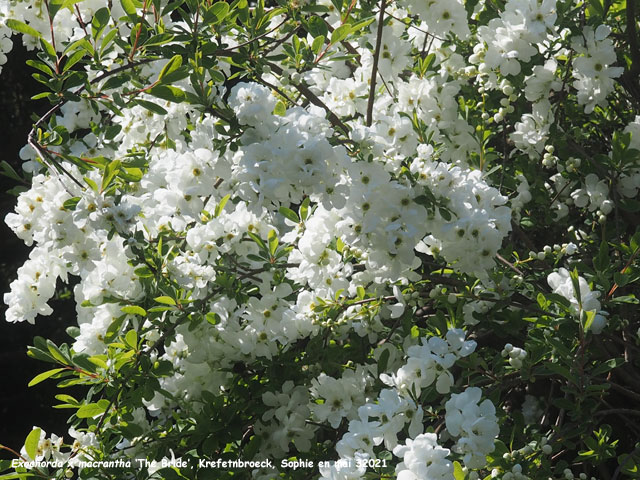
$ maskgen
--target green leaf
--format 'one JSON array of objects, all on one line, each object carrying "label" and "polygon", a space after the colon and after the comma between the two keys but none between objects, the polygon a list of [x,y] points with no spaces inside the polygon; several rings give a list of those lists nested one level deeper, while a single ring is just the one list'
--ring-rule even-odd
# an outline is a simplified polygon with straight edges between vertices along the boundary
[{"label": "green leaf", "polygon": [[92,27],[98,28],[106,26],[109,22],[110,18],[110,12],[107,7],[103,7],[94,12],[94,16],[92,22]]},{"label": "green leaf", "polygon": [[147,312],[142,307],[133,305],[128,305],[130,306],[125,306],[121,308],[121,311],[126,314],[131,314],[135,315],[146,316]]},{"label": "green leaf", "polygon": [[348,25],[342,25],[337,28],[332,32],[331,39],[331,43],[334,44],[338,43],[343,40],[348,36],[351,31],[352,26]]},{"label": "green leaf", "polygon": [[87,52],[83,49],[79,49],[81,50],[78,50],[69,57],[65,63],[63,68],[63,72],[65,72],[71,68],[83,58],[87,55]]},{"label": "green leaf", "polygon": [[377,372],[379,374],[386,371],[388,364],[388,363],[390,356],[390,352],[388,349],[384,349],[381,353],[377,363],[378,368]]},{"label": "green leaf", "polygon": [[631,275],[627,273],[623,273],[618,272],[614,273],[614,280],[616,284],[620,287],[622,287],[626,285],[630,282],[631,278]]},{"label": "green leaf", "polygon": [[624,358],[613,358],[597,366],[591,371],[591,375],[596,376],[603,374],[620,366],[625,363]]},{"label": "green leaf", "polygon": [[570,272],[570,276],[573,286],[575,295],[579,305],[581,306],[582,305],[580,289],[579,282],[579,274],[577,270],[577,267],[573,267],[575,268]]},{"label": "green leaf", "polygon": [[34,386],[35,385],[43,381],[60,372],[67,370],[66,368],[55,368],[57,369],[52,369],[41,373],[39,374],[35,377],[28,383],[28,387]]},{"label": "green leaf", "polygon": [[30,458],[35,460],[37,456],[38,447],[40,440],[41,432],[41,428],[35,428],[30,432],[26,438],[24,446],[27,454]]},{"label": "green leaf", "polygon": [[317,16],[313,16],[308,20],[309,33],[315,38],[322,36],[326,37],[328,33],[328,28],[325,21],[321,17]]},{"label": "green leaf", "polygon": [[26,34],[38,38],[42,38],[42,34],[32,27],[21,21],[13,19],[6,19],[5,25],[11,29],[19,33]]},{"label": "green leaf", "polygon": [[108,364],[106,363],[106,359],[107,359],[106,355],[96,355],[88,358],[89,361],[94,364],[99,368],[108,369]]},{"label": "green leaf", "polygon": [[247,233],[252,240],[256,243],[257,243],[259,247],[263,250],[267,250],[266,244],[264,242],[261,238],[254,234],[250,232],[247,232]]},{"label": "green leaf", "polygon": [[181,89],[177,87],[165,85],[158,85],[148,90],[148,93],[154,96],[162,99],[168,101],[175,103],[179,103],[183,102],[186,98],[185,92]]},{"label": "green leaf", "polygon": [[168,112],[162,107],[161,106],[149,101],[137,99],[136,101],[139,105],[152,112],[156,114],[162,115],[166,115]]},{"label": "green leaf", "polygon": [[317,36],[313,41],[311,46],[311,50],[312,50],[314,54],[318,55],[321,49],[324,44],[326,39],[325,36]]},{"label": "green leaf", "polygon": [[0,162],[0,168],[2,169],[1,174],[10,178],[17,181],[23,181],[23,180],[13,168],[9,163],[4,160]]},{"label": "green leaf", "polygon": [[360,286],[357,286],[356,289],[357,293],[357,297],[359,300],[363,300],[365,297],[366,292],[365,291],[364,287]]},{"label": "green leaf", "polygon": [[138,344],[138,339],[137,332],[134,330],[130,330],[126,333],[125,338],[125,343],[129,346],[134,349],[136,349]]},{"label": "green leaf", "polygon": [[223,210],[226,204],[230,198],[231,194],[228,194],[224,197],[223,197],[215,208],[214,212],[214,216],[215,218],[219,217]]},{"label": "green leaf", "polygon": [[214,4],[209,10],[210,13],[214,15],[217,19],[212,23],[217,24],[223,21],[229,13],[230,7],[225,1],[221,1]]},{"label": "green leaf", "polygon": [[162,83],[163,78],[168,74],[178,69],[182,64],[182,55],[174,55],[169,61],[161,70],[158,77],[157,81]]},{"label": "green leaf", "polygon": [[458,461],[454,461],[453,464],[454,468],[453,475],[455,480],[463,480],[465,479],[465,475],[460,463]]},{"label": "green leaf", "polygon": [[120,160],[113,160],[106,166],[103,175],[100,192],[104,192],[109,186],[119,171],[121,164]]},{"label": "green leaf", "polygon": [[286,207],[282,206],[279,209],[279,213],[289,220],[297,224],[301,222],[297,214],[292,210]]},{"label": "green leaf", "polygon": [[55,395],[55,398],[60,401],[68,403],[72,405],[79,405],[79,402],[73,396],[66,394],[57,394],[59,395]]},{"label": "green leaf", "polygon": [[216,325],[221,322],[220,321],[220,317],[217,313],[213,312],[208,312],[205,317],[208,323],[212,325]]},{"label": "green leaf", "polygon": [[270,230],[268,233],[267,237],[269,245],[269,251],[272,256],[275,255],[279,242],[277,234],[275,230]]},{"label": "green leaf", "polygon": [[307,220],[310,213],[309,207],[310,203],[310,198],[306,197],[303,201],[299,209],[299,216],[302,221],[303,221]]},{"label": "green leaf", "polygon": [[285,104],[282,101],[278,101],[272,113],[278,116],[284,116],[286,113],[286,108]]},{"label": "green leaf", "polygon": [[585,314],[584,330],[585,332],[589,331],[590,328],[595,318],[597,312],[594,310],[590,310],[592,311],[586,311]]},{"label": "green leaf", "polygon": [[174,306],[176,305],[176,301],[172,298],[168,296],[158,296],[160,297],[155,297],[154,300],[159,303]]},{"label": "green leaf", "polygon": [[372,23],[375,19],[375,17],[371,17],[369,18],[361,21],[355,24],[350,27],[350,32],[348,33],[354,33],[366,27]]},{"label": "green leaf", "polygon": [[51,340],[47,340],[46,343],[48,349],[51,355],[57,361],[65,365],[69,364],[68,358],[67,360],[60,350]]},{"label": "green leaf", "polygon": [[92,403],[84,405],[77,410],[76,415],[79,418],[92,418],[102,414],[105,412],[109,404],[109,402],[104,403],[104,400],[101,400],[97,403]]},{"label": "green leaf", "polygon": [[130,20],[135,21],[137,20],[137,12],[136,7],[133,1],[134,0],[120,0],[121,6],[122,4],[123,9],[129,18]]}]

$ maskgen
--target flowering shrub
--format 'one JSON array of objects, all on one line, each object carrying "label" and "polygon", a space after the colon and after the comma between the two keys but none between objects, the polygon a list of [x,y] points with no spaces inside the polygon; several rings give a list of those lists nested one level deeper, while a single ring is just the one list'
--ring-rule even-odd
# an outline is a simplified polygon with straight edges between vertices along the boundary
[{"label": "flowering shrub", "polygon": [[[640,188],[639,50],[634,1],[512,0],[503,1],[304,1],[118,0],[0,0],[0,63],[18,38],[37,54],[29,62],[52,108],[36,121],[21,155],[28,184],[5,223],[33,250],[4,297],[8,322],[34,321],[53,312],[48,302],[60,289],[72,291],[78,319],[64,345],[36,336],[28,355],[54,365],[29,383],[57,379],[59,387],[82,386],[84,397],[57,394],[57,406],[71,411],[69,432],[47,433],[35,426],[3,478],[293,478],[504,479],[639,478],[640,444],[638,360],[640,345],[637,306]],[[5,174],[20,177],[5,164]]]}]

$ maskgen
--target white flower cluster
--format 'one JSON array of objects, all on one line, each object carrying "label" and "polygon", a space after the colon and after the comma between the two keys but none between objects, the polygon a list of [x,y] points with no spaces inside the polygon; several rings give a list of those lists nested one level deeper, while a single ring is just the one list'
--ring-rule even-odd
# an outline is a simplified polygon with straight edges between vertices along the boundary
[{"label": "white flower cluster", "polygon": [[526,350],[518,347],[514,347],[512,344],[508,343],[504,345],[504,349],[500,352],[503,357],[508,357],[508,361],[511,366],[517,369],[522,368],[523,360],[526,358],[527,354]]},{"label": "white flower cluster", "polygon": [[452,1],[440,0],[422,1],[406,0],[405,4],[412,13],[420,16],[424,23],[429,33],[438,37],[444,37],[449,34],[452,33],[465,40],[469,35],[469,31],[467,19],[467,14],[463,3],[456,0]]},{"label": "white flower cluster", "polygon": [[6,8],[6,4],[2,3],[4,4],[0,4],[0,74],[2,71],[2,67],[7,61],[7,54],[11,51],[13,47],[13,43],[11,39],[12,32],[5,24],[5,20],[7,16]]},{"label": "white flower cluster", "polygon": [[[578,275],[578,281],[579,291],[576,291],[568,269],[561,267],[557,272],[553,272],[547,276],[547,281],[553,292],[560,295],[570,301],[574,313],[581,316],[583,312],[600,311],[601,305],[598,299],[600,292],[595,292],[591,290],[586,280],[582,277]],[[601,333],[605,326],[607,321],[606,317],[600,313],[596,313],[590,328],[595,335]]]},{"label": "white flower cluster", "polygon": [[290,450],[290,444],[293,444],[298,451],[305,452],[311,448],[311,442],[317,428],[306,423],[310,413],[308,405],[309,401],[309,390],[303,386],[295,386],[291,380],[284,382],[280,393],[266,392],[262,398],[264,404],[270,408],[255,425],[254,430],[257,434],[269,439],[263,445],[261,455],[279,457]]},{"label": "white flower cluster", "polygon": [[444,218],[439,210],[434,213],[432,234],[425,237],[417,247],[417,251],[440,255],[459,269],[480,276],[490,268],[501,241],[511,229],[511,209],[505,205],[507,198],[501,195],[498,190],[486,184],[480,171],[467,170],[457,166],[453,167],[443,163],[417,158],[411,163],[411,172],[420,174],[418,182],[426,187],[438,198],[447,198],[446,207],[454,217],[449,220]]},{"label": "white flower cluster", "polygon": [[[99,448],[99,443],[95,433],[79,431],[72,427],[67,430],[73,441],[69,449],[64,442],[64,438],[52,433],[48,438],[45,431],[40,428],[40,435],[36,450],[36,455],[33,459],[23,446],[20,451],[21,456],[21,460],[26,462],[25,466],[29,469],[31,462],[39,463],[44,461],[55,462],[61,464],[66,464],[71,468],[75,467],[82,462],[91,460],[94,455],[94,448]],[[34,430],[39,427],[33,427]]]},{"label": "white flower cluster", "polygon": [[576,79],[572,85],[578,90],[578,103],[585,106],[585,113],[591,113],[597,105],[602,105],[608,95],[613,89],[614,83],[613,79],[618,77],[623,73],[624,68],[610,66],[616,62],[616,55],[613,42],[608,36],[611,32],[610,26],[600,25],[595,30],[590,26],[585,26],[581,36],[573,38],[572,46],[579,55],[574,61],[573,77]]},{"label": "white flower cluster", "polygon": [[422,390],[435,382],[435,386],[438,393],[447,394],[454,382],[453,376],[449,370],[458,359],[470,355],[476,349],[476,342],[472,340],[465,340],[464,330],[459,329],[450,329],[446,335],[446,340],[437,337],[423,338],[421,345],[413,345],[407,349],[408,360],[394,375],[381,374],[380,379],[387,385],[395,387],[402,394],[408,395],[413,392],[418,397]]},{"label": "white flower cluster", "polygon": [[451,395],[451,399],[446,404],[446,424],[447,430],[453,437],[459,437],[453,451],[464,455],[465,465],[470,468],[479,468],[485,465],[485,457],[494,450],[494,441],[500,431],[495,414],[495,407],[491,401],[487,399],[481,402],[482,391],[476,387],[469,387],[463,393]]},{"label": "white flower cluster", "polygon": [[451,451],[438,445],[437,440],[437,435],[433,433],[426,433],[417,436],[415,439],[408,439],[404,445],[399,445],[392,450],[395,456],[402,457],[403,461],[396,466],[397,480],[420,480],[424,479],[443,480],[447,480],[453,478],[453,464],[447,457]]},{"label": "white flower cluster", "polygon": [[555,0],[546,0],[539,2],[531,2],[524,0],[508,0],[499,17],[490,20],[488,24],[478,27],[478,38],[480,42],[474,48],[474,55],[469,59],[473,63],[478,64],[478,72],[487,74],[493,71],[498,71],[503,75],[518,75],[521,70],[521,62],[529,62],[537,52],[536,44],[543,42],[549,31],[554,32],[557,16]]},{"label": "white flower cluster", "polygon": [[[417,406],[412,400],[399,394],[396,389],[382,389],[376,403],[368,403],[358,408],[358,419],[350,421],[348,431],[337,444],[336,449],[342,458],[352,458],[356,452],[367,452],[371,457],[375,457],[372,447],[384,443],[386,450],[392,450],[398,443],[398,433],[402,431],[406,424],[410,422],[408,431],[411,437],[415,437],[422,432],[423,413],[421,407]],[[370,418],[377,419],[370,422]]]},{"label": "white flower cluster", "polygon": [[312,380],[310,391],[311,395],[316,401],[310,403],[309,407],[314,418],[319,422],[328,422],[334,428],[338,428],[343,418],[356,419],[358,408],[366,402],[365,392],[373,379],[365,369],[361,367],[355,371],[347,369],[339,380],[323,373],[317,378]]}]

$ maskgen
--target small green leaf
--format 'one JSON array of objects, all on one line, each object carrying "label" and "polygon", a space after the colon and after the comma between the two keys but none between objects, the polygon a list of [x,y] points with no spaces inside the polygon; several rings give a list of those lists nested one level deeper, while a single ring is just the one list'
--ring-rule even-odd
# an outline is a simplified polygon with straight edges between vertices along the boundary
[{"label": "small green leaf", "polygon": [[331,39],[331,43],[334,44],[338,43],[343,40],[348,36],[351,31],[351,25],[342,25],[337,28],[332,32]]},{"label": "small green leaf", "polygon": [[168,296],[158,296],[160,297],[155,297],[154,300],[159,303],[173,306],[177,305],[174,299]]},{"label": "small green leaf", "polygon": [[130,330],[126,333],[125,338],[125,343],[129,346],[134,349],[136,349],[138,344],[138,339],[137,332],[134,330]]},{"label": "small green leaf", "polygon": [[454,461],[453,463],[454,469],[453,473],[454,477],[455,480],[463,480],[465,479],[465,475],[460,463],[458,461]]},{"label": "small green leaf", "polygon": [[47,340],[46,343],[51,356],[53,356],[55,360],[63,364],[68,366],[69,362],[65,357],[60,350],[51,340]]},{"label": "small green leaf", "polygon": [[57,394],[59,395],[55,395],[55,398],[60,401],[68,403],[72,405],[79,405],[79,402],[73,396],[66,394]]},{"label": "small green leaf", "polygon": [[274,230],[270,230],[267,237],[269,245],[269,251],[272,256],[275,255],[279,242],[277,234]]},{"label": "small green leaf", "polygon": [[79,201],[80,201],[80,197],[72,197],[64,202],[63,204],[63,208],[67,210],[73,211],[76,207]]},{"label": "small green leaf", "polygon": [[313,16],[308,20],[309,33],[315,38],[322,36],[326,37],[328,33],[328,28],[325,22],[321,17],[317,16]]},{"label": "small green leaf", "polygon": [[11,29],[19,33],[26,34],[37,38],[41,38],[42,34],[38,31],[25,23],[18,20],[12,19],[6,19],[5,25]]},{"label": "small green leaf", "polygon": [[231,194],[228,194],[224,197],[223,197],[215,208],[214,212],[214,216],[215,218],[219,217],[223,210],[226,204],[230,198]]},{"label": "small green leaf", "polygon": [[52,369],[41,373],[39,374],[35,377],[28,383],[28,387],[34,386],[35,385],[43,381],[60,372],[67,370],[66,368],[55,368],[57,369]]},{"label": "small green leaf", "polygon": [[119,171],[121,164],[120,160],[113,160],[106,166],[103,175],[100,192],[104,192],[109,186],[111,182],[115,177]]},{"label": "small green leaf", "polygon": [[158,77],[158,82],[162,82],[162,79],[168,74],[178,69],[182,64],[182,55],[174,55],[169,61],[161,70]]},{"label": "small green leaf", "polygon": [[614,274],[614,280],[616,284],[620,287],[622,287],[628,284],[631,279],[631,275],[626,273],[623,273],[617,272],[615,273]]},{"label": "small green leaf", "polygon": [[390,356],[390,352],[388,349],[384,349],[381,353],[377,363],[378,367],[377,371],[379,374],[386,371],[388,364],[388,363]]},{"label": "small green leaf", "polygon": [[257,243],[260,248],[264,250],[267,250],[266,244],[264,242],[260,237],[250,232],[247,232],[247,233],[252,240],[256,243]]},{"label": "small green leaf", "polygon": [[131,314],[136,315],[145,316],[148,314],[147,313],[142,307],[133,305],[128,305],[130,306],[125,306],[121,308],[121,311],[126,314]]},{"label": "small green leaf", "polygon": [[213,312],[208,312],[205,317],[208,323],[212,325],[216,325],[221,322],[220,321],[220,317],[217,313]]},{"label": "small green leaf", "polygon": [[130,19],[135,21],[137,18],[137,11],[134,3],[133,0],[120,0],[120,2],[125,12]]},{"label": "small green leaf", "polygon": [[0,167],[2,170],[0,173],[1,174],[10,178],[17,181],[23,181],[23,180],[13,168],[9,163],[3,160],[4,161],[0,162]]},{"label": "small green leaf", "polygon": [[315,38],[314,39],[311,45],[311,50],[312,50],[314,54],[318,55],[320,51],[326,40],[326,37],[321,35]]},{"label": "small green leaf", "polygon": [[348,33],[354,33],[366,27],[375,21],[375,17],[371,17],[369,18],[361,21],[351,26],[350,27],[350,32]]},{"label": "small green leaf", "polygon": [[359,300],[363,300],[365,297],[365,289],[361,286],[357,286],[356,290],[357,292],[357,297]]},{"label": "small green leaf", "polygon": [[282,206],[279,209],[279,213],[289,220],[297,224],[297,223],[301,222],[297,214],[292,210],[286,207]]},{"label": "small green leaf", "polygon": [[149,101],[137,99],[136,101],[139,105],[153,113],[161,115],[166,115],[168,112],[162,107],[161,106]]},{"label": "small green leaf", "polygon": [[94,364],[99,368],[108,369],[108,364],[106,363],[106,359],[107,359],[106,355],[96,355],[88,358],[89,361]]},{"label": "small green leaf", "polygon": [[299,216],[302,221],[304,221],[308,219],[309,212],[310,198],[306,197],[303,201],[299,209]]},{"label": "small green leaf", "polygon": [[218,24],[224,20],[228,14],[230,9],[229,5],[225,1],[221,1],[216,3],[210,8],[209,12],[214,15],[215,15],[216,19],[213,24]]},{"label": "small green leaf", "polygon": [[186,95],[184,91],[177,87],[165,85],[158,85],[148,90],[149,94],[161,99],[175,103],[181,103],[186,99]]},{"label": "small green leaf", "polygon": [[30,432],[26,438],[24,446],[27,454],[30,458],[35,460],[37,456],[38,447],[40,440],[41,432],[41,428],[35,428]]},{"label": "small green leaf", "polygon": [[76,413],[77,418],[92,418],[102,414],[105,412],[108,406],[108,402],[106,405],[100,402],[87,404],[80,407]]},{"label": "small green leaf", "polygon": [[584,331],[587,332],[590,328],[594,320],[596,315],[596,310],[586,311],[585,314]]},{"label": "small green leaf", "polygon": [[278,116],[284,116],[286,113],[286,108],[285,104],[282,101],[278,101],[272,113]]}]

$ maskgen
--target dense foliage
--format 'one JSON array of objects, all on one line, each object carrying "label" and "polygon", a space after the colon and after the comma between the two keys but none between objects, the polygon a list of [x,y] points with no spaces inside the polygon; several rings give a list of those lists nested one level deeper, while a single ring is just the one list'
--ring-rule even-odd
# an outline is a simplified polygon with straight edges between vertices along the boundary
[{"label": "dense foliage", "polygon": [[[0,63],[18,37],[38,56],[29,62],[52,108],[36,121],[22,152],[24,173],[3,164],[4,174],[28,182],[6,224],[33,250],[4,297],[8,322],[34,321],[53,312],[48,303],[58,289],[72,291],[78,317],[67,344],[36,337],[28,355],[54,365],[29,383],[58,380],[57,408],[70,410],[69,432],[48,433],[35,426],[2,478],[291,478],[506,479],[639,478],[640,323],[637,314],[640,190],[640,52],[634,1],[512,0],[284,1],[272,4],[202,0],[0,0]],[[69,386],[84,386],[83,398],[64,393]]]}]

